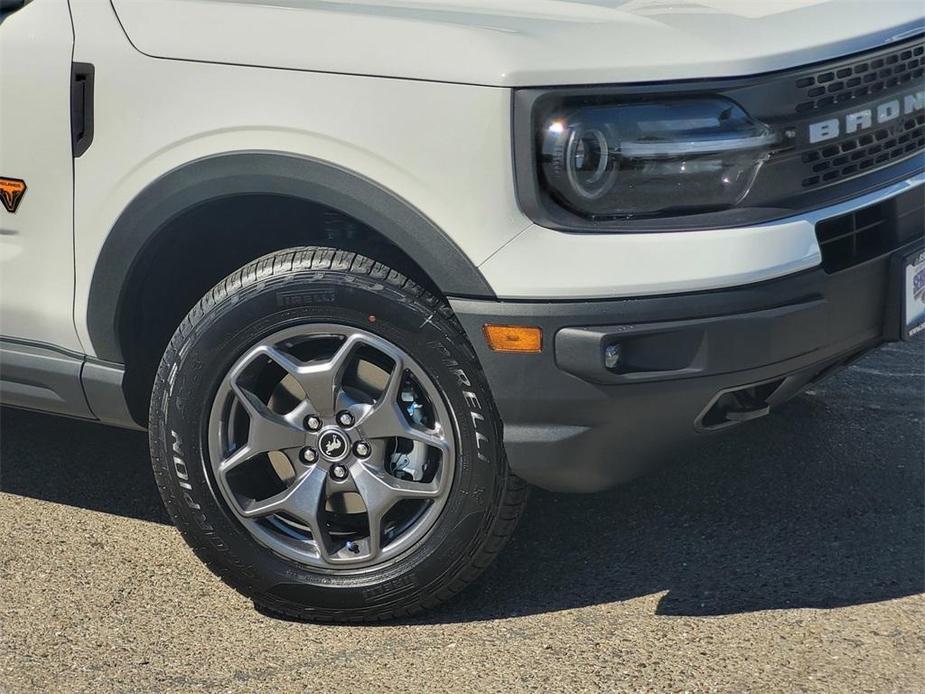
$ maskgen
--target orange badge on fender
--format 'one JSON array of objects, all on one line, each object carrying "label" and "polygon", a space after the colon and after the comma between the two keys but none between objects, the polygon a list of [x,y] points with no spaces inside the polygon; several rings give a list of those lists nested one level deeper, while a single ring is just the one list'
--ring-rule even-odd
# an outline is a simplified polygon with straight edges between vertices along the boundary
[{"label": "orange badge on fender", "polygon": [[23,180],[19,179],[0,177],[0,197],[6,210],[11,213],[15,213],[24,194],[27,188],[26,184]]}]

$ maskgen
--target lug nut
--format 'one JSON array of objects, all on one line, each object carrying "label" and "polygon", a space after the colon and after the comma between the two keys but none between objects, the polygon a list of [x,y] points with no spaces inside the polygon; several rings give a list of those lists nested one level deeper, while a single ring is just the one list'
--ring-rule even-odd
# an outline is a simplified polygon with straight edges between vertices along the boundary
[{"label": "lug nut", "polygon": [[349,427],[353,425],[355,420],[353,415],[347,411],[341,411],[337,416],[337,420],[340,425],[344,427]]},{"label": "lug nut", "polygon": [[338,480],[343,480],[347,478],[348,474],[347,468],[343,465],[337,464],[339,465],[334,465],[331,469],[331,476]]},{"label": "lug nut", "polygon": [[304,421],[305,428],[311,431],[315,431],[319,430],[322,426],[322,421],[317,415],[311,415],[306,417]]},{"label": "lug nut", "polygon": [[359,441],[354,444],[354,453],[359,457],[364,458],[369,456],[371,452],[371,447],[367,442],[363,441]]},{"label": "lug nut", "polygon": [[318,455],[316,450],[310,447],[307,447],[301,450],[300,456],[303,462],[307,464],[311,464],[315,463],[318,459]]}]

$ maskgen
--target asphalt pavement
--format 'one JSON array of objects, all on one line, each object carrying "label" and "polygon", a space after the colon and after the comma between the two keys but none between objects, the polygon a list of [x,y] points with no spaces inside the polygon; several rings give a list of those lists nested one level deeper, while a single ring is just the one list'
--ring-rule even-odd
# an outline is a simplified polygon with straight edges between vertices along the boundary
[{"label": "asphalt pavement", "polygon": [[214,578],[192,555],[165,516],[149,469],[144,434],[31,413],[2,410],[0,425],[0,692],[293,691],[343,692],[512,691],[924,692],[925,683],[925,559],[923,409],[925,351],[922,341],[883,348],[765,419],[744,425],[618,490],[589,497],[536,492],[513,542],[478,584],[448,606],[406,623],[349,627],[308,625],[269,617]]}]

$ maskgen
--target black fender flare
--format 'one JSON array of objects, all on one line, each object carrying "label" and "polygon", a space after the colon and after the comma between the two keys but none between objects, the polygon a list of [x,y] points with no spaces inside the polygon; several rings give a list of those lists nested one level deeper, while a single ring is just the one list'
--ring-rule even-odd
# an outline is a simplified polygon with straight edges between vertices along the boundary
[{"label": "black fender flare", "polygon": [[328,163],[302,156],[276,152],[246,151],[217,154],[189,162],[166,173],[146,186],[123,211],[111,229],[98,257],[90,285],[87,313],[87,327],[94,351],[100,359],[122,364],[123,357],[118,331],[118,319],[127,282],[144,249],[170,221],[192,208],[207,202],[236,195],[265,193],[298,198],[335,209],[376,230],[415,261],[448,297],[494,298],[494,293],[479,270],[447,234],[411,204],[365,177]]}]

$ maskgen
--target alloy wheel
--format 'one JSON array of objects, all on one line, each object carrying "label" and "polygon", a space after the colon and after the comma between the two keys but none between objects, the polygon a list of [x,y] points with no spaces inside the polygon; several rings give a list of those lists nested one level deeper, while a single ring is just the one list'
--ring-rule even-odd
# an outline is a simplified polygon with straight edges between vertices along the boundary
[{"label": "alloy wheel", "polygon": [[209,454],[216,485],[235,517],[261,544],[296,562],[320,569],[354,569],[375,565],[399,555],[423,538],[432,528],[446,502],[453,483],[455,444],[449,412],[434,382],[413,358],[388,340],[358,328],[330,323],[301,325],[276,332],[249,348],[232,365],[218,387],[209,418]]}]

